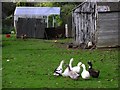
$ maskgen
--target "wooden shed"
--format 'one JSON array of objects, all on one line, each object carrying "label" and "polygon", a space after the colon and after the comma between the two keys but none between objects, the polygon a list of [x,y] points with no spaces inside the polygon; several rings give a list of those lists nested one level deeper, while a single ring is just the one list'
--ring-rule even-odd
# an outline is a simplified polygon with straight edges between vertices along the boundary
[{"label": "wooden shed", "polygon": [[101,47],[114,47],[119,46],[118,41],[118,21],[120,18],[118,15],[120,14],[120,11],[118,9],[118,3],[116,2],[84,2],[83,3],[73,9],[72,16],[72,29],[74,40],[74,44],[79,46],[83,45],[85,49],[86,48],[87,48],[90,41],[92,44],[92,46]]},{"label": "wooden shed", "polygon": [[16,30],[17,35],[16,33],[16,35],[18,38],[24,35],[26,35],[26,37],[31,38],[44,38],[45,36],[44,37],[45,33],[45,29],[48,25],[48,17],[51,15],[59,15],[60,13],[60,7],[16,7],[14,14],[14,26]]},{"label": "wooden shed", "polygon": [[37,18],[18,18],[18,21],[16,23],[16,27],[17,33],[16,34],[17,38],[21,37],[22,35],[26,35],[27,38],[44,38],[45,24],[45,19],[41,18],[35,19]]}]

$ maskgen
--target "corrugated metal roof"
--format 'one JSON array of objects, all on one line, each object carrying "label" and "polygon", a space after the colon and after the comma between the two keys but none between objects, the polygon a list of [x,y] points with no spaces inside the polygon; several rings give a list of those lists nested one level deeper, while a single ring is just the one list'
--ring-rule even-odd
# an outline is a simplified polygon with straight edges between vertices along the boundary
[{"label": "corrugated metal roof", "polygon": [[48,16],[54,14],[55,14],[59,15],[60,13],[60,7],[16,7],[14,14],[15,15],[23,16],[21,15],[30,16],[35,16],[33,15],[40,16]]}]

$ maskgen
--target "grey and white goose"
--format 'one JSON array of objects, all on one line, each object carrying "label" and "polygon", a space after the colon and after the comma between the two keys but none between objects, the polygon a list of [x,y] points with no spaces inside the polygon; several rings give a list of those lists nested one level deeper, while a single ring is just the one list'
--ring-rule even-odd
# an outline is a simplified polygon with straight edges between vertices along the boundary
[{"label": "grey and white goose", "polygon": [[54,70],[54,74],[53,75],[57,76],[61,76],[63,70],[62,66],[64,62],[64,61],[63,59],[60,63],[60,65]]},{"label": "grey and white goose", "polygon": [[88,61],[89,69],[88,70],[90,74],[90,76],[94,78],[98,78],[99,76],[100,71],[98,70],[93,69],[92,66],[92,62],[90,61]]},{"label": "grey and white goose", "polygon": [[79,78],[79,74],[77,72],[73,71],[71,67],[68,65],[68,74],[71,79],[77,80]]}]

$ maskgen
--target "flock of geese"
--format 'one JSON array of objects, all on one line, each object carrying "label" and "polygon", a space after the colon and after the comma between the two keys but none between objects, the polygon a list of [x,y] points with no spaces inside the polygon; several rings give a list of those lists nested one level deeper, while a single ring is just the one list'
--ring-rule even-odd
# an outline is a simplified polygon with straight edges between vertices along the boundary
[{"label": "flock of geese", "polygon": [[71,58],[69,64],[65,66],[67,66],[67,67],[64,71],[63,73],[63,67],[62,67],[64,63],[64,60],[61,61],[59,66],[54,70],[54,74],[52,75],[57,76],[70,77],[72,79],[77,80],[80,76],[81,66],[83,68],[81,73],[81,77],[84,79],[90,79],[90,77],[96,78],[100,77],[99,76],[100,71],[98,70],[93,69],[92,67],[92,63],[93,62],[89,61],[88,62],[89,67],[87,71],[86,68],[85,64],[84,64],[81,62],[78,63],[77,66],[72,67],[73,58]]}]

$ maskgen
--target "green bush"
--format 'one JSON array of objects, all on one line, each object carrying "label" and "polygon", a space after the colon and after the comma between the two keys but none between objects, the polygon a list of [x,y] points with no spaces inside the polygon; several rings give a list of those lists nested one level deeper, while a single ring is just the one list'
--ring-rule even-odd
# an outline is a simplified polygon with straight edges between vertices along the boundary
[{"label": "green bush", "polygon": [[8,26],[4,26],[2,29],[2,34],[11,34],[11,31],[14,31],[15,33],[15,28],[13,27]]}]

